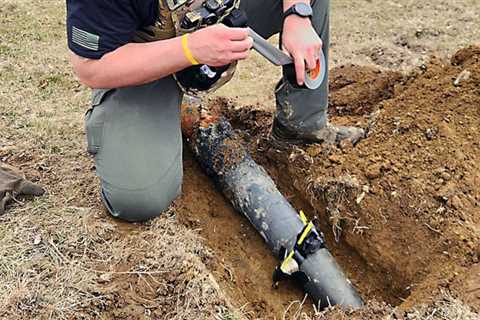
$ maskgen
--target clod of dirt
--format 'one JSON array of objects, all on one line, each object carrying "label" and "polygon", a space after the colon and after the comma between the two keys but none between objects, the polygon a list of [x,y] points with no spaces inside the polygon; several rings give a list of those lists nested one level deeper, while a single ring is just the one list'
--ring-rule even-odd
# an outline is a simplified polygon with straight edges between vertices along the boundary
[{"label": "clod of dirt", "polygon": [[456,53],[455,53],[451,59],[451,61],[452,65],[456,66],[463,65],[465,66],[478,63],[480,52],[480,47],[478,46],[471,46],[460,50]]},{"label": "clod of dirt", "polygon": [[376,105],[381,101],[391,98],[395,93],[395,85],[405,80],[401,73],[390,71],[383,71],[370,67],[360,67],[353,65],[348,65],[335,68],[330,72],[330,91],[331,93],[329,105],[329,111],[330,115],[365,115],[370,114]]}]

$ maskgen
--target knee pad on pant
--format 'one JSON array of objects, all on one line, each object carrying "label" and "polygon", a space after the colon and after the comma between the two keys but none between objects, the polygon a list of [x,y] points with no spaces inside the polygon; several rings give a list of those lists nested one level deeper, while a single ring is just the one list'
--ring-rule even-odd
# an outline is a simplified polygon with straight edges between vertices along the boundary
[{"label": "knee pad on pant", "polygon": [[109,211],[114,217],[131,222],[139,222],[146,221],[159,216],[165,211],[167,210],[172,203],[181,193],[181,184],[174,186],[153,186],[150,188],[139,191],[118,190],[113,190],[110,188],[102,188],[102,198],[105,205]]},{"label": "knee pad on pant", "polygon": [[183,169],[182,162],[178,161],[167,170],[167,175],[160,178],[153,184],[140,189],[136,189],[132,190],[112,185],[105,181],[102,181],[102,198],[108,210],[114,217],[131,222],[138,222],[145,221],[160,216],[172,203],[180,194],[183,176],[182,169]]}]

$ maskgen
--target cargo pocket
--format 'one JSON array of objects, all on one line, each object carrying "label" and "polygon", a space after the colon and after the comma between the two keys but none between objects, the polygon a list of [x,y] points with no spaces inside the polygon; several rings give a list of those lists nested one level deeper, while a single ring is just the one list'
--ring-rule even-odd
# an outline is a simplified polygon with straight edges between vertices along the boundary
[{"label": "cargo pocket", "polygon": [[114,91],[114,89],[99,89],[93,91],[92,100],[92,107],[85,113],[86,128],[87,148],[87,152],[92,155],[96,155],[100,150],[102,145],[104,132],[105,112],[104,108],[102,105],[108,95]]}]

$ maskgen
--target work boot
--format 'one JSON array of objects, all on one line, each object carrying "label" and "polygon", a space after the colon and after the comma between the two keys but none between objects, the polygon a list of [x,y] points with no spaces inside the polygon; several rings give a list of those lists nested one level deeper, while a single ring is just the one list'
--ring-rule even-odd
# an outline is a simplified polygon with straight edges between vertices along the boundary
[{"label": "work boot", "polygon": [[275,118],[272,128],[271,135],[276,142],[294,144],[302,144],[323,143],[339,145],[344,140],[350,141],[355,146],[359,141],[365,137],[365,131],[362,129],[357,127],[343,126],[337,126],[327,122],[322,128],[309,132],[299,132],[291,129],[283,125]]},{"label": "work boot", "polygon": [[339,145],[343,141],[348,140],[354,145],[365,137],[365,130],[356,127],[338,126],[331,124],[328,120],[328,81],[324,81],[318,90],[310,90],[303,88],[298,88],[293,85],[286,79],[282,78],[276,86],[276,112],[273,123],[271,136],[273,141],[280,147],[284,143],[297,144],[303,144],[322,143]]}]

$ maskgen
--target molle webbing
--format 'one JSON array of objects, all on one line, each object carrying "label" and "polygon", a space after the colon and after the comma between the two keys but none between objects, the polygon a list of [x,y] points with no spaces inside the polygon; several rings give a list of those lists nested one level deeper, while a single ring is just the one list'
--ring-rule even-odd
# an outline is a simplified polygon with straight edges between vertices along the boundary
[{"label": "molle webbing", "polygon": [[[149,42],[168,39],[190,32],[195,30],[182,30],[180,27],[180,22],[187,13],[193,9],[198,8],[203,5],[205,0],[191,0],[185,1],[185,3],[174,10],[170,10],[166,0],[158,0],[159,4],[158,6],[159,10],[158,17],[154,25],[145,27],[138,31],[137,32],[134,38],[134,42]],[[234,7],[238,8],[241,0],[234,0]]]},{"label": "molle webbing", "polygon": [[163,0],[159,0],[159,10],[158,17],[154,25],[146,27],[138,31],[137,32],[134,38],[134,42],[149,42],[168,39],[172,38],[176,36],[176,31],[175,24],[173,18],[172,13],[165,4]]}]

